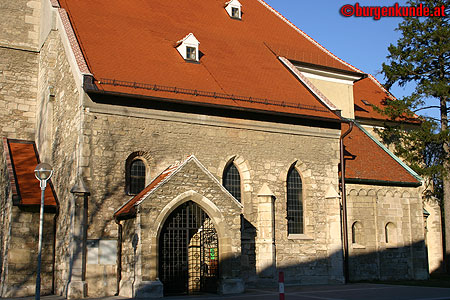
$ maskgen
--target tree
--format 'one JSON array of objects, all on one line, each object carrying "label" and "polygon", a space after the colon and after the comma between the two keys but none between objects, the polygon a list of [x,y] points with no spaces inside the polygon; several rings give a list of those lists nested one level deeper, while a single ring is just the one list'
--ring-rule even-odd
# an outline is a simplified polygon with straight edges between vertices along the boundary
[{"label": "tree", "polygon": [[[388,49],[387,63],[383,63],[382,72],[387,80],[385,86],[388,90],[395,84],[402,86],[409,84],[415,84],[415,90],[411,95],[400,100],[386,100],[386,106],[385,113],[389,114],[392,119],[403,120],[411,117],[411,112],[420,113],[426,110],[435,109],[439,111],[439,117],[423,117],[421,125],[413,129],[406,129],[401,126],[388,126],[382,135],[384,140],[395,145],[396,153],[409,162],[416,171],[433,183],[433,189],[428,191],[441,199],[444,213],[445,251],[445,258],[449,274],[450,271],[450,154],[448,112],[448,101],[450,101],[450,27],[449,19],[450,11],[450,0],[410,0],[407,5],[433,8],[438,7],[445,13],[445,17],[405,17],[396,29],[402,33],[396,45],[390,45]],[[404,125],[408,122],[400,122]]]}]

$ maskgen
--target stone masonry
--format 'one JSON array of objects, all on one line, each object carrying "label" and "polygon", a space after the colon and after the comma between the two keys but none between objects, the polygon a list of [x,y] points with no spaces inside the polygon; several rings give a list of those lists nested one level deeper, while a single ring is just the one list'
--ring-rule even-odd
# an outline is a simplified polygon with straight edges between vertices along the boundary
[{"label": "stone masonry", "polygon": [[[134,270],[124,264],[125,271],[123,275],[121,286],[126,287],[134,283],[135,294],[124,294],[130,289],[124,289],[120,294],[128,296],[135,296],[143,282],[151,282],[157,280],[158,274],[158,238],[163,222],[170,212],[186,201],[192,200],[202,207],[212,220],[216,228],[219,238],[219,260],[221,264],[221,281],[222,293],[228,293],[222,289],[235,280],[241,280],[241,262],[240,223],[241,205],[228,194],[217,182],[212,180],[192,159],[191,160],[184,166],[163,185],[158,188],[154,193],[143,200],[139,207],[139,217],[135,220],[125,221],[124,240],[124,252],[125,261],[132,262],[131,266],[135,265]],[[137,252],[138,258],[132,258],[136,253],[133,244],[138,241]],[[134,224],[135,228],[132,231],[128,223]]]},{"label": "stone masonry", "polygon": [[424,244],[423,211],[419,188],[369,186],[348,184],[348,215],[350,266],[350,280],[362,280],[413,279],[419,280],[428,278],[428,272],[426,262],[426,254]]}]

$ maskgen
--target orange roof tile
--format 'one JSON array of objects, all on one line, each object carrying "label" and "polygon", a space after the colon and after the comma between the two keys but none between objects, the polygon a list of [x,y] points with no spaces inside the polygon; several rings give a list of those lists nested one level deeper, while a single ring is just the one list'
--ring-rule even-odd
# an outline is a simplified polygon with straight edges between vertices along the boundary
[{"label": "orange roof tile", "polygon": [[[161,98],[185,100],[198,103],[218,104],[244,108],[292,113],[302,115],[338,119],[329,110],[305,109],[304,107],[324,107],[289,71],[276,57],[281,56],[295,60],[342,70],[355,72],[356,69],[337,58],[272,10],[266,4],[256,0],[242,0],[243,21],[230,18],[224,8],[225,1],[221,0],[170,1],[154,0],[150,2],[139,0],[122,1],[114,0],[109,2],[60,0],[61,7],[66,10],[91,73],[104,84],[95,82],[100,90],[135,95],[143,95]],[[163,86],[240,96],[273,100],[293,104],[289,106],[270,105],[186,94],[108,84],[105,79]],[[175,48],[175,43],[191,31],[200,42],[201,59],[199,63],[186,63]]]},{"label": "orange roof tile", "polygon": [[[346,172],[345,176],[346,180],[352,179],[373,181],[390,182],[394,185],[400,183],[404,183],[414,185],[420,185],[420,182],[404,167],[398,162],[361,129],[357,126],[354,126],[350,134],[344,138],[344,146],[345,168]],[[343,123],[342,132],[347,131],[348,125]]]},{"label": "orange roof tile", "polygon": [[[387,121],[392,119],[387,115],[385,115],[375,109],[374,106],[383,109],[386,105],[386,100],[395,100],[395,97],[385,90],[382,86],[370,73],[367,78],[358,81],[354,83],[353,91],[354,97],[354,102],[355,118],[372,120]],[[417,116],[413,117],[407,117],[405,113],[405,117],[400,120],[410,123],[420,123],[420,120]]]},{"label": "orange roof tile", "polygon": [[167,168],[154,179],[153,178],[152,182],[139,193],[129,200],[121,207],[114,213],[114,217],[123,217],[128,215],[134,213],[134,207],[142,201],[159,186],[164,183],[166,179],[167,179],[182,166],[184,162],[182,163],[176,163],[171,165]]},{"label": "orange roof tile", "polygon": [[[19,205],[40,205],[41,197],[41,191],[39,181],[35,178],[34,169],[40,161],[38,155],[34,142],[30,141],[14,140],[3,138],[4,151],[6,158],[10,182],[12,190],[13,201]],[[57,206],[57,198],[50,180],[47,185],[50,189],[47,188],[45,193],[44,202],[45,206]]]},{"label": "orange roof tile", "polygon": [[355,117],[359,118],[381,120],[389,120],[389,117],[380,113],[373,108],[372,105],[381,108],[384,106],[386,99],[393,99],[393,97],[380,86],[377,83],[372,77],[368,77],[354,83],[353,91],[354,97]]}]

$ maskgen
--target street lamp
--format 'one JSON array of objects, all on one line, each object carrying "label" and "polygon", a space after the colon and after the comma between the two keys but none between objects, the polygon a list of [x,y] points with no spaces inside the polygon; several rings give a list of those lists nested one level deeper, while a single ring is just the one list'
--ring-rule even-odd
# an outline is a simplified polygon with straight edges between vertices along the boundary
[{"label": "street lamp", "polygon": [[53,173],[52,167],[46,163],[41,163],[36,166],[34,172],[36,177],[40,182],[41,193],[40,216],[39,232],[38,255],[37,271],[36,284],[35,299],[38,300],[40,299],[40,294],[41,280],[40,276],[41,268],[41,263],[42,241],[43,224],[44,212],[44,199],[45,189],[48,181],[51,177]]}]

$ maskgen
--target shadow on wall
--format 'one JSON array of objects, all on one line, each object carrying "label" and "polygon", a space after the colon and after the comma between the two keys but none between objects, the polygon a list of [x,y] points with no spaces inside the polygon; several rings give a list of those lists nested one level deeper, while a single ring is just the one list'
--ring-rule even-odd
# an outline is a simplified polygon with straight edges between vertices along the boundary
[{"label": "shadow on wall", "polygon": [[[349,265],[350,281],[375,280],[425,280],[429,278],[427,264],[427,260],[424,242],[420,241],[411,245],[383,249],[379,251],[353,255],[350,254]],[[342,260],[342,252],[338,251],[328,256],[320,257],[310,260],[307,255],[298,254],[298,263],[287,263],[279,262],[276,268],[273,266],[265,268],[256,274],[257,278],[253,278],[249,281],[245,282],[246,287],[271,287],[276,288],[278,285],[278,273],[283,270],[286,284],[299,285],[330,284],[337,284],[344,283],[343,267]],[[231,265],[236,258],[230,258],[232,259],[220,261],[219,269]],[[217,282],[218,292],[224,287],[227,278],[220,277],[218,284]],[[244,255],[236,259],[241,260],[246,259]],[[242,272],[243,278],[245,275],[245,267],[243,267]],[[330,270],[337,270],[337,273],[332,274]]]},{"label": "shadow on wall", "polygon": [[[87,262],[84,269],[80,269],[82,260],[87,260],[87,253],[82,241],[84,234],[78,235],[83,225],[78,221],[83,218],[78,214],[83,214],[84,197],[76,196],[64,189],[73,185],[69,182],[75,175],[76,166],[73,160],[67,156],[63,156],[63,160],[58,164],[66,167],[60,169],[64,172],[58,176],[60,180],[56,189],[61,203],[61,212],[58,221],[56,253],[57,257],[57,268],[55,294],[67,296],[70,282],[83,280],[87,280],[88,286],[103,280],[105,276],[101,278],[86,277]],[[85,239],[117,239],[117,233],[109,229],[116,230],[116,225],[109,209],[112,200],[116,203],[123,202],[123,198],[130,197],[121,193],[124,185],[109,175],[116,171],[116,166],[102,161],[93,161],[91,168],[95,169],[96,165],[100,167],[101,173],[94,176],[102,179],[95,178],[96,186],[92,188],[89,181],[84,182],[91,189],[87,200],[86,207],[87,212]],[[111,296],[116,292],[115,281],[111,286],[105,286],[100,292],[104,294],[94,293],[90,296]],[[106,150],[113,150],[119,141],[113,139],[113,137],[108,137],[108,146]],[[59,157],[57,152],[62,150],[59,145],[55,145],[52,150],[52,159]],[[92,139],[84,143],[84,148],[91,148]],[[123,195],[120,200],[110,199],[115,195]],[[67,233],[75,231],[75,237],[71,241],[71,235]],[[60,133],[58,129],[55,135],[59,137]],[[109,213],[105,216],[101,215],[105,212]],[[112,275],[115,280],[115,271]],[[105,160],[110,159],[105,156]]]}]

